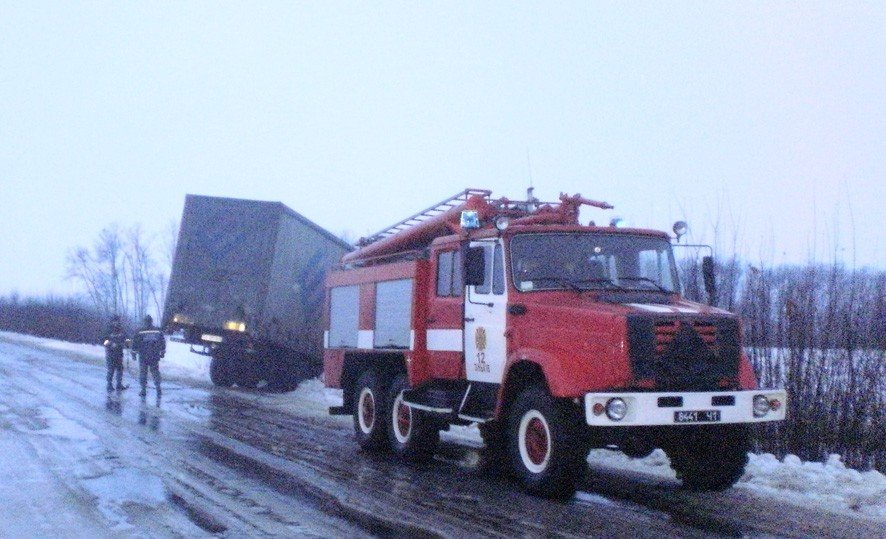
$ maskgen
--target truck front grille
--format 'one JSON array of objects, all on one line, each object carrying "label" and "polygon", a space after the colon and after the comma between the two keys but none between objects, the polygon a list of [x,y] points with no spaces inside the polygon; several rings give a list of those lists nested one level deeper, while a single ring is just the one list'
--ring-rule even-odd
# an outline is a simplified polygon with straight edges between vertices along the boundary
[{"label": "truck front grille", "polygon": [[631,365],[635,379],[653,379],[658,390],[714,390],[722,388],[721,381],[725,379],[737,379],[740,354],[738,320],[732,317],[705,317],[701,316],[661,317],[645,315],[628,316],[628,333]]},{"label": "truck front grille", "polygon": [[663,354],[673,342],[680,328],[683,323],[690,324],[696,332],[708,346],[713,347],[717,346],[717,328],[713,323],[702,321],[691,321],[683,322],[676,320],[668,320],[655,322],[655,348],[656,354]]}]

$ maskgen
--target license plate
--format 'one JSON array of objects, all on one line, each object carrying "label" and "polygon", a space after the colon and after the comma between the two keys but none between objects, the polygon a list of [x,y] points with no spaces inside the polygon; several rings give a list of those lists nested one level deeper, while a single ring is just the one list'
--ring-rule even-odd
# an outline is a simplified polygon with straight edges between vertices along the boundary
[{"label": "license plate", "polygon": [[720,410],[703,410],[701,411],[678,411],[674,412],[674,423],[694,423],[717,422],[721,421]]}]

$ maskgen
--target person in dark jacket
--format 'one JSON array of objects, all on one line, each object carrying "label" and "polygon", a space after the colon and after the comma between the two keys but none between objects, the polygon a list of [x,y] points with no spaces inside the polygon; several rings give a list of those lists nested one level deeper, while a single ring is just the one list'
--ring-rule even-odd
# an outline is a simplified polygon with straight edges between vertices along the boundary
[{"label": "person in dark jacket", "polygon": [[149,315],[145,315],[143,328],[134,336],[132,343],[132,351],[138,354],[139,362],[139,379],[141,387],[140,396],[145,396],[147,388],[147,377],[149,369],[153,378],[158,398],[161,393],[161,379],[159,369],[159,360],[165,356],[166,346],[165,338],[160,329],[153,325],[153,318]]},{"label": "person in dark jacket", "polygon": [[122,384],[123,364],[123,353],[126,342],[126,335],[122,327],[121,321],[119,316],[115,315],[111,319],[103,343],[105,349],[107,372],[107,391],[111,393],[114,389],[112,382],[116,374],[116,390],[120,392],[123,388]]}]

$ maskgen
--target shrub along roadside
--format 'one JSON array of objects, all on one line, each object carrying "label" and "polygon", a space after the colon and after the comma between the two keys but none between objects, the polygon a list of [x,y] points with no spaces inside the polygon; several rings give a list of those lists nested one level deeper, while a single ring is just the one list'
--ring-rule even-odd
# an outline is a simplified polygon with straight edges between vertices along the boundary
[{"label": "shrub along roadside", "polygon": [[[875,469],[886,473],[886,272],[867,269],[851,270],[840,264],[766,267],[742,264],[733,258],[718,267],[719,287],[714,305],[738,313],[742,318],[746,351],[757,373],[761,386],[787,389],[789,394],[788,418],[783,424],[768,425],[756,429],[755,448],[778,455],[795,454],[806,460],[825,461],[830,453],[840,453],[848,465],[858,469]],[[687,294],[691,299],[702,300],[698,264],[685,259],[680,266]]]},{"label": "shrub along roadside", "polygon": [[99,343],[103,337],[108,321],[107,317],[103,316],[92,307],[77,299],[52,297],[41,299],[28,298],[22,299],[16,295],[0,298],[0,330],[74,342],[89,343]]}]

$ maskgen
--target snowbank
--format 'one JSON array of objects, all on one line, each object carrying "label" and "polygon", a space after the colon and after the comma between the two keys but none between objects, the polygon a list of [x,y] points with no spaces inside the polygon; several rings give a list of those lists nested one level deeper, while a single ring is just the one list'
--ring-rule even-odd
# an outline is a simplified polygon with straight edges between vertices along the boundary
[{"label": "snowbank", "polygon": [[[832,511],[848,511],[886,520],[886,476],[876,471],[860,472],[845,466],[839,455],[832,454],[825,463],[803,461],[795,455],[788,455],[781,461],[772,454],[759,454],[749,453],[749,461],[744,475],[734,487],[748,490],[762,495],[774,497],[801,505],[813,505]],[[670,466],[670,462],[663,450],[657,449],[649,456],[642,459],[632,459],[620,452],[605,450],[592,450],[587,461],[593,465],[619,469],[627,469],[674,480],[676,476]]]},{"label": "snowbank", "polygon": [[807,504],[811,503],[826,508],[837,508],[854,511],[886,520],[886,476],[876,471],[860,472],[845,466],[840,455],[831,454],[825,463],[801,461],[796,455],[787,455],[781,462],[771,454],[750,455],[750,462],[738,486],[755,492],[790,498],[797,503]]},{"label": "snowbank", "polygon": [[[876,471],[861,472],[846,467],[838,455],[831,455],[825,463],[804,462],[794,455],[788,455],[781,461],[771,454],[750,454],[746,473],[735,486],[761,495],[804,505],[814,505],[832,511],[846,511],[886,520],[886,476]],[[205,384],[209,383],[209,357],[191,353],[188,344],[170,341],[160,367],[164,376],[191,380]],[[658,449],[644,459],[632,459],[619,452],[604,450],[590,451],[588,461],[591,465],[630,470],[674,479],[675,475],[666,454]],[[327,406],[341,405],[341,391],[326,389],[318,379],[304,381],[294,392],[274,396],[274,404],[300,410],[308,403],[312,412],[324,413]],[[0,332],[0,338],[39,346],[50,349],[71,352],[89,359],[104,362],[104,351],[101,346],[69,343],[5,332]],[[476,427],[454,427],[445,437],[470,445],[477,446],[482,443]]]}]

